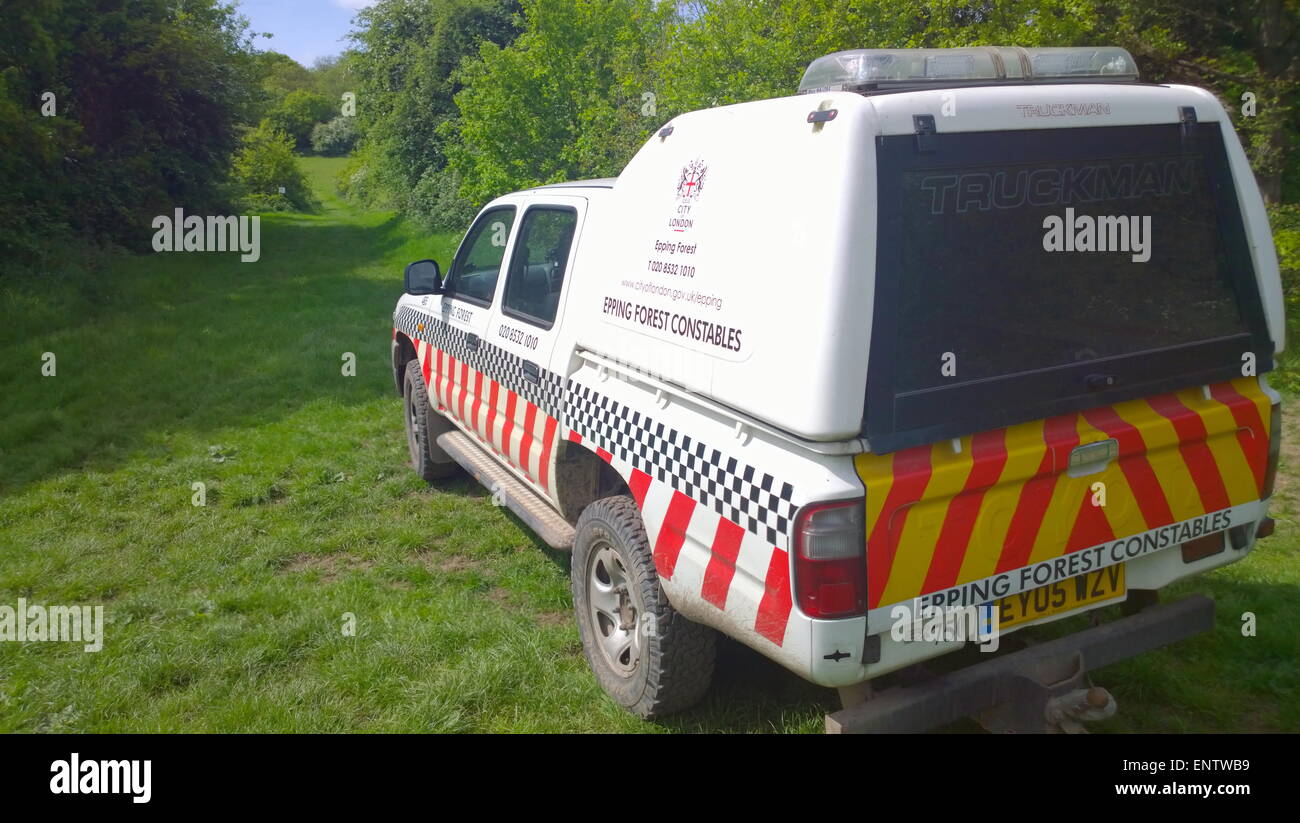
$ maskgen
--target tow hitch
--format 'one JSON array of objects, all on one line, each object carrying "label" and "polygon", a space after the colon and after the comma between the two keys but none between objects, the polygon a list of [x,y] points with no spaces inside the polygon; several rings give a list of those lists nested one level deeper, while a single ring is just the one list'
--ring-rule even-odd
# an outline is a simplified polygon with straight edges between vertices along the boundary
[{"label": "tow hitch", "polygon": [[917,683],[868,693],[871,697],[825,717],[827,733],[922,732],[969,716],[992,733],[1074,733],[1086,731],[1081,723],[1112,717],[1118,708],[1115,699],[1104,689],[1088,685],[1088,672],[1214,628],[1214,601],[1204,595],[1194,595],[1175,602],[1153,606],[1138,613]]},{"label": "tow hitch", "polygon": [[1066,733],[1087,733],[1081,723],[1106,719],[1114,715],[1118,707],[1112,695],[1104,688],[1094,686],[1086,690],[1080,689],[1049,700],[1045,712],[1048,723]]}]

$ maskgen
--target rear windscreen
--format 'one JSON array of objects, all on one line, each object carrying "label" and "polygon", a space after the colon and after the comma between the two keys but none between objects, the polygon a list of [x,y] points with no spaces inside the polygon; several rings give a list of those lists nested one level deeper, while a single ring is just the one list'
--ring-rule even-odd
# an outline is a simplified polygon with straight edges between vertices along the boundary
[{"label": "rear windscreen", "polygon": [[1259,371],[1272,365],[1254,277],[1217,124],[1061,129],[1024,132],[934,135],[922,144],[913,136],[880,139],[880,220],[877,284],[866,428],[874,447],[959,434],[1096,405],[1169,387],[1241,375],[1242,355],[1250,352]]}]

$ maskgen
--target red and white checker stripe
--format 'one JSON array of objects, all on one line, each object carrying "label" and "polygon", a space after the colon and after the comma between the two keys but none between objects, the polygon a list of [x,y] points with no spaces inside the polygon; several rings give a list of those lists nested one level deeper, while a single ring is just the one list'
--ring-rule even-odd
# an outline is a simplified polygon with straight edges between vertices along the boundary
[{"label": "red and white checker stripe", "polygon": [[559,421],[526,399],[490,377],[421,340],[415,340],[415,347],[431,400],[440,412],[447,413],[470,429],[482,444],[526,474],[529,480],[551,498],[555,498],[551,475],[555,447],[558,441]]},{"label": "red and white checker stripe", "polygon": [[[663,482],[612,457],[607,451],[597,448],[596,453],[623,475],[642,514],[658,573],[665,588],[680,592],[727,616],[730,621],[780,647],[786,644],[792,606],[788,553],[772,545]],[[581,435],[569,429],[566,439],[581,445]]]},{"label": "red and white checker stripe", "polygon": [[729,625],[743,635],[760,638],[789,654],[798,653],[796,638],[807,634],[792,631],[792,593],[789,554],[680,491],[600,449],[584,442],[582,436],[501,383],[418,338],[413,341],[431,399],[439,411],[457,419],[487,447],[523,472],[551,501],[557,498],[551,477],[561,434],[574,447],[590,448],[622,476],[641,512],[661,582],[679,608],[687,604],[696,618]]}]

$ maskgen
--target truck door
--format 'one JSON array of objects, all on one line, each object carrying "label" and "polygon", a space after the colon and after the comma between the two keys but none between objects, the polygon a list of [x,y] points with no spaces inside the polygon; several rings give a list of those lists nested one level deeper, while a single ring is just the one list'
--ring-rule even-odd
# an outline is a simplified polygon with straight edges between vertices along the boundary
[{"label": "truck door", "polygon": [[509,260],[502,297],[490,315],[488,334],[491,343],[502,351],[504,384],[491,383],[489,407],[502,417],[493,445],[536,489],[553,499],[551,482],[563,389],[564,375],[550,370],[556,323],[564,294],[564,286],[586,206],[585,198],[556,196],[532,202],[523,211]]},{"label": "truck door", "polygon": [[[942,134],[935,151],[919,151],[913,133],[879,139],[879,245],[865,432],[876,453],[856,458],[866,488],[869,608],[935,595],[961,606],[999,600],[1010,590],[1043,584],[1208,535],[1207,552],[1224,551],[1227,528],[1247,528],[1267,490],[1272,404],[1255,371],[1271,368],[1272,344],[1219,123],[1166,123],[1070,128]],[[1058,222],[1071,233],[1070,244],[1055,244],[1052,229]],[[1122,596],[1125,581],[1116,567],[1110,593]]]},{"label": "truck door", "polygon": [[469,230],[458,251],[445,281],[440,306],[441,318],[447,325],[446,333],[435,343],[437,350],[430,370],[430,392],[440,410],[463,425],[485,443],[490,443],[489,430],[483,427],[480,412],[486,399],[484,386],[491,381],[479,367],[484,363],[483,341],[516,216],[516,206],[506,205],[493,208],[481,214]]}]

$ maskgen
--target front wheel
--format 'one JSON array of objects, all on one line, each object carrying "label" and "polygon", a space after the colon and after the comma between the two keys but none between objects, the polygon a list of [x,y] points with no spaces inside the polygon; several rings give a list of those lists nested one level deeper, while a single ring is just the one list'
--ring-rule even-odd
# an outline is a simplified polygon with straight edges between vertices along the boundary
[{"label": "front wheel", "polygon": [[659,582],[646,532],[635,502],[628,496],[601,499],[584,508],[577,524],[571,563],[571,586],[584,653],[601,687],[620,705],[646,720],[684,710],[697,703],[709,689],[714,668],[716,635],[712,629],[685,619],[672,608]]},{"label": "front wheel", "polygon": [[423,374],[418,360],[413,359],[407,365],[404,378],[403,406],[406,437],[412,468],[427,482],[450,476],[457,470],[457,464],[436,445],[436,435],[450,429],[450,424],[442,420],[432,408],[428,399]]}]

